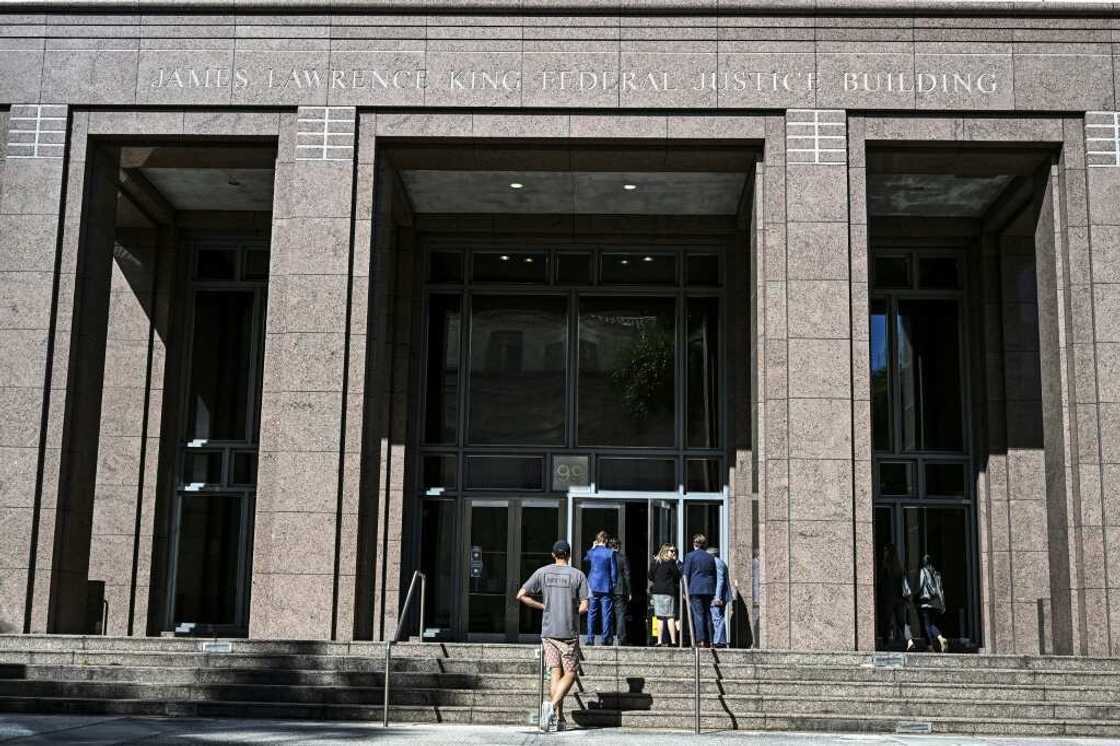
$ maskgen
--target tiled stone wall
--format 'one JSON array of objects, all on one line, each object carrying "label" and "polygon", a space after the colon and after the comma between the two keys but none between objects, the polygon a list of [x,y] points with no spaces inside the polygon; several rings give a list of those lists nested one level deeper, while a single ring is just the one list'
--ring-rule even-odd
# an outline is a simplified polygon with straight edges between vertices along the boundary
[{"label": "tiled stone wall", "polygon": [[[510,8],[469,15],[425,14],[420,4],[392,4],[391,12],[323,12],[326,3],[304,3],[297,15],[264,12],[200,10],[184,2],[182,13],[136,12],[135,2],[104,15],[82,2],[83,13],[22,13],[0,15],[0,99],[97,105],[184,106],[414,106],[448,107],[725,108],[750,109],[821,108],[939,110],[1094,110],[1115,108],[1114,18],[1074,15],[1058,19],[1013,14],[1010,6],[995,6],[987,17],[925,15],[911,3],[899,1],[904,13],[873,16],[832,15],[826,5],[802,13],[804,5],[777,2],[741,15],[735,3],[684,2],[684,14],[661,15],[672,5],[625,3],[626,10],[595,2],[593,15],[547,14],[547,8]],[[426,70],[426,84],[418,86],[416,70]],[[379,83],[370,70],[379,70],[388,83]]]},{"label": "tiled stone wall", "polygon": [[339,427],[346,410],[347,317],[352,253],[351,227],[356,117],[353,108],[301,107],[295,115],[282,115],[276,173],[269,297],[266,333],[250,625],[252,636],[325,639],[350,633],[338,628],[334,613],[351,620],[353,611],[344,607],[353,594],[339,594],[342,582],[335,569],[355,566],[355,559],[335,555],[344,547],[340,534],[344,525],[356,526],[356,515],[342,512],[341,476],[344,466],[343,449],[354,444]]}]

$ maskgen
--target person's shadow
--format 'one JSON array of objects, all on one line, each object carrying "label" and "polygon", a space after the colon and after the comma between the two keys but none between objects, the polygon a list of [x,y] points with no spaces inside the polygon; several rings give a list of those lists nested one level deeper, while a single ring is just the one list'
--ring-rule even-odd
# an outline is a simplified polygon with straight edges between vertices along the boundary
[{"label": "person's shadow", "polygon": [[572,712],[571,717],[576,724],[583,728],[596,728],[621,727],[623,713],[629,711],[648,711],[652,709],[653,697],[645,691],[646,681],[644,677],[626,677],[627,691],[599,692],[597,697],[584,703],[584,708]]}]

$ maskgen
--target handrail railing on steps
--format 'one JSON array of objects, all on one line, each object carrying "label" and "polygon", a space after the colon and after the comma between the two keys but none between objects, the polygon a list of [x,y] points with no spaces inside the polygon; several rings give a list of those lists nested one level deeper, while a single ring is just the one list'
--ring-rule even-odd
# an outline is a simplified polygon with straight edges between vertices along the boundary
[{"label": "handrail railing on steps", "polygon": [[390,679],[392,645],[397,642],[401,631],[402,621],[406,620],[418,579],[420,583],[419,620],[419,640],[423,643],[426,587],[426,576],[418,570],[413,573],[404,603],[398,618],[396,628],[392,636],[388,637],[385,642],[383,689],[383,727],[389,727]]},{"label": "handrail railing on steps", "polygon": [[[695,718],[694,731],[697,735],[701,732],[700,661],[700,650],[695,637],[694,623],[689,602],[690,596],[687,578],[682,573],[680,585],[682,601],[681,606],[683,614],[687,615],[690,639],[694,654],[694,684],[695,706]],[[683,648],[683,629],[679,634]]]}]

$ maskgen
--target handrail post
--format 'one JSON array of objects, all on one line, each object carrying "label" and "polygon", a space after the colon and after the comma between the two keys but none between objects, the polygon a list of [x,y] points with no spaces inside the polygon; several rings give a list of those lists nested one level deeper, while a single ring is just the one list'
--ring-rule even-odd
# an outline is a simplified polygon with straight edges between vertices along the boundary
[{"label": "handrail post", "polygon": [[547,727],[547,724],[542,724],[540,716],[544,700],[544,679],[546,671],[545,662],[544,644],[542,639],[538,652],[539,654],[538,677],[539,689],[538,706],[536,711],[538,723],[538,729],[543,732]]},{"label": "handrail post", "polygon": [[385,646],[385,653],[383,685],[383,727],[389,727],[390,677],[391,653],[392,639],[386,641]]},{"label": "handrail post", "polygon": [[[689,629],[692,647],[694,652],[694,686],[695,720],[694,730],[697,735],[701,732],[701,696],[700,665],[700,649],[695,636],[695,626],[689,605],[687,609]],[[687,577],[681,575],[681,582],[682,594],[686,600],[690,599]]]},{"label": "handrail post", "polygon": [[424,598],[426,587],[426,576],[417,569],[413,575],[393,634],[385,640],[385,666],[383,684],[383,727],[389,727],[390,676],[391,664],[391,647],[399,636],[401,628],[401,621],[405,619],[410,608],[418,578],[421,584],[420,617],[420,639],[423,643]]},{"label": "handrail post", "polygon": [[426,592],[426,576],[420,572],[421,592],[419,606],[419,639],[420,643],[424,643],[424,632]]}]

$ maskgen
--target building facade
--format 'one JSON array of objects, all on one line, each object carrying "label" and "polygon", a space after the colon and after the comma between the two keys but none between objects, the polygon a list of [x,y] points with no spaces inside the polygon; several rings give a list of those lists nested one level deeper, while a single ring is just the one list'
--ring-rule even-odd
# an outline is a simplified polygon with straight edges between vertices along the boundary
[{"label": "building facade", "polygon": [[892,646],[898,564],[913,584],[925,554],[941,570],[947,595],[942,627],[964,650],[1120,656],[1120,15],[1114,3],[736,0],[337,2],[146,2],[0,3],[0,631],[154,635],[174,633],[320,640],[381,639],[395,632],[412,573],[426,576],[426,638],[530,641],[537,621],[511,597],[560,536],[582,551],[601,528],[619,537],[632,570],[631,640],[646,638],[646,563],[659,547],[703,532],[727,560],[744,609],[758,586],[756,638],[766,648],[870,650]]}]

